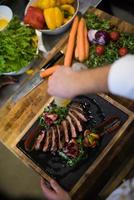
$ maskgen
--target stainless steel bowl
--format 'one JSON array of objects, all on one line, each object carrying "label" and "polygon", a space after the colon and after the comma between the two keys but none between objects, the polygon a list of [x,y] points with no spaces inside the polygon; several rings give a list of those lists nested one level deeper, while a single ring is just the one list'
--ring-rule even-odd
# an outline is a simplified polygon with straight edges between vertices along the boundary
[{"label": "stainless steel bowl", "polygon": [[[65,24],[61,26],[60,27],[53,30],[47,29],[37,30],[45,34],[50,35],[57,35],[62,33],[66,31],[71,25],[75,16],[77,15],[79,8],[79,0],[75,0],[75,6],[74,4],[75,8],[75,12],[72,18]],[[32,6],[36,0],[31,0],[27,5],[25,11],[25,15],[29,6]]]}]

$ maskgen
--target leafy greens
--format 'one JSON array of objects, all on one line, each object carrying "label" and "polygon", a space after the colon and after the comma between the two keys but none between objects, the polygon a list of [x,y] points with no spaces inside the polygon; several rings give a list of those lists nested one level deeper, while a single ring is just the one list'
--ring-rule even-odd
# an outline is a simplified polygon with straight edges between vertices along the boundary
[{"label": "leafy greens", "polygon": [[35,30],[22,24],[17,16],[14,16],[14,17],[10,22],[8,26],[5,30],[0,32],[0,73],[15,72],[19,71],[22,68],[28,66],[31,62],[36,56],[37,46],[34,41],[36,36],[35,31]]}]

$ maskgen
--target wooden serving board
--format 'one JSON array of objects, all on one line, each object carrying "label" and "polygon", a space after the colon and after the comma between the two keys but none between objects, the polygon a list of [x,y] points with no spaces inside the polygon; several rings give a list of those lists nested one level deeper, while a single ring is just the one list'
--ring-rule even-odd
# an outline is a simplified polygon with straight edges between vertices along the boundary
[{"label": "wooden serving board", "polygon": [[[10,99],[5,104],[0,110],[0,141],[11,151],[28,166],[32,167],[35,171],[48,180],[50,178],[45,172],[30,159],[21,151],[15,146],[25,134],[40,115],[45,107],[53,100],[47,93],[47,80],[43,80],[45,81],[30,93],[15,104]],[[121,145],[126,137],[128,137],[127,133],[129,130],[129,137],[131,137],[134,127],[132,123],[134,119],[134,113],[126,108],[133,109],[133,102],[122,98],[116,97],[111,98],[107,95],[101,94],[102,97],[111,104],[113,105],[123,112],[128,115],[128,118],[121,128],[115,136],[101,153],[93,163],[85,172],[74,186],[70,192],[71,195],[75,197],[75,199],[83,199],[83,197],[87,191],[91,186],[95,184],[95,182],[104,170],[106,170],[109,164],[112,160],[115,155],[121,150]],[[102,18],[110,19],[113,24],[118,26],[119,30],[121,31],[134,32],[134,26],[115,17],[109,15],[100,10],[93,8],[87,12],[93,12]],[[67,41],[67,35],[58,45],[55,49],[51,51],[48,57],[48,60],[42,62],[46,62],[52,58],[56,51],[62,48],[63,44]],[[116,98],[120,103],[112,99]]]}]

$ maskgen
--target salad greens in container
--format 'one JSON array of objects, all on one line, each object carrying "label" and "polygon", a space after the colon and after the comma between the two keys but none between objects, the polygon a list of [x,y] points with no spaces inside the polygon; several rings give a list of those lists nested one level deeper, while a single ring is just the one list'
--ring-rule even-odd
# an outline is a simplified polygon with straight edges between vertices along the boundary
[{"label": "salad greens in container", "polygon": [[23,73],[31,67],[31,64],[33,60],[37,57],[37,45],[38,41],[37,36],[35,30],[27,26],[23,25],[17,16],[14,16],[13,18],[8,25],[7,28],[0,32],[0,75],[19,75]]}]

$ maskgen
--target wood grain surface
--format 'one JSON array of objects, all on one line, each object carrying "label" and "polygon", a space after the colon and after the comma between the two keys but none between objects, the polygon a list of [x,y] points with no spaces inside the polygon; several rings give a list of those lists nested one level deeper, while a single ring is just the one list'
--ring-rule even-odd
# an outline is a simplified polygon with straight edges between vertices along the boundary
[{"label": "wood grain surface", "polygon": [[[11,151],[18,157],[28,166],[32,167],[35,171],[45,178],[49,180],[49,176],[45,173],[18,149],[16,148],[16,144],[31,126],[38,117],[42,112],[44,107],[53,100],[47,93],[47,78],[46,80],[25,97],[20,100],[15,104],[9,99],[0,110],[0,141]],[[121,150],[122,144],[126,141],[125,138],[132,137],[132,133],[134,126],[133,127],[134,114],[130,111],[134,111],[134,102],[126,99],[115,96],[110,95],[111,99],[109,96],[102,94],[103,97],[129,115],[128,119],[113,139],[101,154],[96,160],[89,168],[70,192],[71,196],[75,199],[83,199],[83,196],[86,194],[87,190],[94,189],[92,187],[104,171],[108,167],[112,160]],[[100,10],[93,8],[87,12],[93,12],[102,18],[110,19],[112,24],[117,25],[120,31],[134,32],[134,25],[132,25],[108,14]],[[63,47],[67,41],[68,33],[56,46],[50,53],[47,60],[43,60],[42,63],[43,64],[53,57],[53,55]],[[130,134],[127,134],[127,130],[129,130]],[[104,167],[104,162],[106,163]],[[91,185],[89,186],[89,181]],[[40,65],[38,69],[41,67]],[[94,178],[92,177],[94,174]],[[112,152],[112,154],[109,153]]]}]

